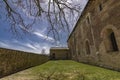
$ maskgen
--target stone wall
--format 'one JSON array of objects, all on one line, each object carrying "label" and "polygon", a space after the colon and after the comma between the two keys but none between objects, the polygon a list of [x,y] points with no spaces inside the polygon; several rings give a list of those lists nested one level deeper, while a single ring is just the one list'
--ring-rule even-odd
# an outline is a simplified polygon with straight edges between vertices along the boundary
[{"label": "stone wall", "polygon": [[117,70],[120,70],[120,33],[120,0],[89,0],[89,1],[81,15],[73,31],[69,37],[68,41],[68,45],[70,49],[71,54],[71,58],[76,60],[80,62],[89,63],[94,65],[98,65],[104,67]]},{"label": "stone wall", "polygon": [[53,60],[68,60],[69,58],[69,49],[67,48],[51,48],[50,51],[50,58]]},{"label": "stone wall", "polygon": [[36,54],[25,52],[13,50],[0,48],[0,77],[1,77],[14,73],[18,71],[23,70],[27,68],[33,67],[34,66],[39,65],[48,61],[49,60],[48,56],[37,54]]}]

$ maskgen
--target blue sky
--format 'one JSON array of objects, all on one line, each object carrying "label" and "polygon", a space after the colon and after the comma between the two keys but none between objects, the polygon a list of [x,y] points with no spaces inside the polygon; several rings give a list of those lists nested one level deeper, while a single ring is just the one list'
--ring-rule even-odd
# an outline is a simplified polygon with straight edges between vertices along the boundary
[{"label": "blue sky", "polygon": [[[5,8],[5,7],[1,1],[0,4],[0,47],[5,48],[13,49],[18,50],[30,52],[36,53],[40,53],[42,49],[45,49],[47,54],[48,52],[49,54],[49,49],[50,47],[61,46],[67,46],[67,42],[66,42],[68,37],[67,33],[64,32],[66,31],[60,31],[61,36],[59,37],[61,38],[60,41],[55,41],[53,37],[52,36],[52,35],[47,36],[47,29],[49,26],[49,25],[45,19],[44,20],[44,15],[41,19],[37,19],[36,23],[33,25],[31,31],[28,31],[30,32],[25,34],[21,31],[19,31],[20,33],[19,37],[15,35],[15,34],[11,32],[10,27],[10,21],[8,20],[6,20],[6,12],[4,8]],[[26,11],[27,10],[21,10],[23,11],[20,11],[22,15],[23,13],[24,20],[25,22],[30,23],[32,21],[33,17],[28,15]],[[84,6],[85,5],[87,1],[85,0],[80,0],[80,2],[82,3],[80,4],[83,8]],[[73,22],[71,25],[71,31],[73,28],[73,24],[74,26],[76,22]],[[76,2],[74,0],[74,2],[75,4]],[[78,1],[79,1],[79,0],[75,0]]]}]

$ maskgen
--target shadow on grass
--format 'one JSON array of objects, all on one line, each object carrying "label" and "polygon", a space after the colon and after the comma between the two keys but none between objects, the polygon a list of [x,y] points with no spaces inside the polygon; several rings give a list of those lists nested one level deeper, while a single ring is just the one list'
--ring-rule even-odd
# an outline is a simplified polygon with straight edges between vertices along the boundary
[{"label": "shadow on grass", "polygon": [[53,71],[48,74],[49,73],[39,73],[39,79],[37,80],[108,80],[110,79],[103,76],[104,77],[92,76],[90,75],[92,74],[88,73],[80,72],[76,71],[73,73],[68,73],[58,72],[60,73]]}]

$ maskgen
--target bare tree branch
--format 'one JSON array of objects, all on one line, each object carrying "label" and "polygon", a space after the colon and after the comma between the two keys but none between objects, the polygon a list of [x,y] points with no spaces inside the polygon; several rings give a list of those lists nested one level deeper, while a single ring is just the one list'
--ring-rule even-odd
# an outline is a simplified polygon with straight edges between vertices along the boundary
[{"label": "bare tree branch", "polygon": [[[24,32],[29,32],[29,30],[36,21],[36,19],[44,15],[47,19],[50,24],[47,35],[52,34],[55,40],[59,40],[59,32],[60,28],[62,30],[67,30],[68,34],[70,31],[70,24],[69,26],[70,22],[68,20],[68,15],[66,12],[70,11],[69,12],[69,14],[72,14],[73,14],[74,17],[74,14],[81,12],[80,11],[81,8],[80,5],[75,5],[69,2],[69,0],[46,0],[46,2],[45,3],[41,3],[44,1],[40,0],[10,0],[12,1],[8,0],[2,0],[6,7],[5,10],[6,8],[7,13],[7,17],[9,20],[11,24],[11,31],[16,34],[20,34],[19,33],[18,29],[20,29]],[[29,24],[26,24],[24,20],[24,18],[20,12],[16,10],[20,9],[20,8],[25,10],[29,15],[30,16],[34,17],[33,21]],[[45,6],[43,6],[43,4],[48,4]],[[14,4],[16,8],[14,8],[13,9]],[[13,5],[11,5],[12,3]]]}]

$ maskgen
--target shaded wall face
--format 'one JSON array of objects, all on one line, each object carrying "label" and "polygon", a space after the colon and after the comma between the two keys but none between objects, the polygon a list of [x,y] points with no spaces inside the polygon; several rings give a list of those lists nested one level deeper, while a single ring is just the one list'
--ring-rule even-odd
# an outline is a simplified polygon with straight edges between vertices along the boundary
[{"label": "shaded wall face", "polygon": [[64,59],[69,59],[69,55],[68,50],[50,50],[50,55],[51,59],[54,59],[52,60],[57,59],[61,59],[66,60]]},{"label": "shaded wall face", "polygon": [[[73,59],[78,59],[78,61],[90,63],[94,64],[99,65],[110,68],[118,69],[120,68],[120,64],[119,60],[120,56],[120,20],[120,1],[118,0],[96,0],[93,2],[91,1],[86,8],[82,15],[80,20],[79,21],[76,26],[77,26],[73,32],[73,33],[68,41],[68,45],[70,49],[72,56]],[[77,49],[73,48],[77,46]],[[87,44],[89,46],[86,46],[86,42]],[[88,51],[89,49],[89,53],[88,55]],[[74,43],[75,42],[77,43]]]}]

